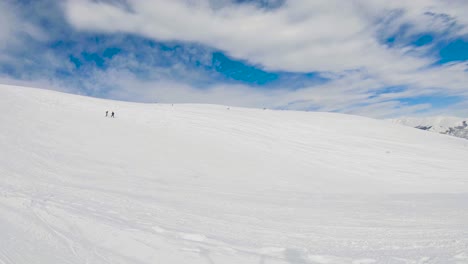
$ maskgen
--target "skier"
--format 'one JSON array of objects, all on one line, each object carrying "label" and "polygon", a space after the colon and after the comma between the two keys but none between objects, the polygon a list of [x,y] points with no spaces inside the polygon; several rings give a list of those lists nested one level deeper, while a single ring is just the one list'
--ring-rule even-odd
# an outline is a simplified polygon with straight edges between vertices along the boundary
[{"label": "skier", "polygon": [[106,111],[105,114],[106,117],[108,117],[108,111]]},{"label": "skier", "polygon": [[114,116],[114,112],[112,112],[111,115],[112,118],[116,117]]}]

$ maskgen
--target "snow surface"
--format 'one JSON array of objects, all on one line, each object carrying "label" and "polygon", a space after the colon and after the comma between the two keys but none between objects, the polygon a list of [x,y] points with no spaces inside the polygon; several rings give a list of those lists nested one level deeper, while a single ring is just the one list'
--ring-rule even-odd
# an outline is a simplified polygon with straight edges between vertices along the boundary
[{"label": "snow surface", "polygon": [[[282,263],[468,263],[468,144],[466,140],[418,130],[368,118],[338,114],[248,109],[207,105],[185,105],[141,104],[97,99],[42,90],[0,85],[0,263],[133,263],[275,264]],[[105,110],[116,111],[116,119],[103,117]]]}]

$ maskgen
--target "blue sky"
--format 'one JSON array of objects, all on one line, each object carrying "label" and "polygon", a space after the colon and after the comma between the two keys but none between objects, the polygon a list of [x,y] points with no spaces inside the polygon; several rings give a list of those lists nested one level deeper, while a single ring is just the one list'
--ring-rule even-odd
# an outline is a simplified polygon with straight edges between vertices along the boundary
[{"label": "blue sky", "polygon": [[344,1],[332,0],[198,0],[107,0],[103,1],[73,0],[58,1],[46,0],[8,0],[0,3],[0,83],[37,87],[111,99],[145,102],[180,103],[209,103],[264,108],[340,112],[382,118],[422,115],[447,115],[468,116],[468,19],[464,14],[468,12],[468,2],[455,0],[448,4],[438,0],[393,1],[365,0]]}]

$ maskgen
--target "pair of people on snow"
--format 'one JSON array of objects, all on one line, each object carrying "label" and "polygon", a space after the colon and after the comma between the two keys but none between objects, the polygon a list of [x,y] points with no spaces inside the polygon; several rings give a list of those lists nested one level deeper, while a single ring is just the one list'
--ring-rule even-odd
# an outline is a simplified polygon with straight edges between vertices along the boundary
[{"label": "pair of people on snow", "polygon": [[[111,117],[114,118],[115,116],[114,112],[112,110],[111,115]],[[108,112],[110,111],[106,111],[106,116],[105,114],[106,118],[108,116]]]}]

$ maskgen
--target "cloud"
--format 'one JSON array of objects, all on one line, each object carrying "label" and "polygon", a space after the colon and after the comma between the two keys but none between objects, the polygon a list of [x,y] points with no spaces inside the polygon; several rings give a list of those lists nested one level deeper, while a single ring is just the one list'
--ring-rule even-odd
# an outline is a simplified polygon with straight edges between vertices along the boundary
[{"label": "cloud", "polygon": [[[118,32],[134,33],[162,41],[186,41],[199,43],[228,52],[231,56],[247,60],[254,64],[259,64],[270,70],[278,70],[308,72],[317,71],[339,71],[363,68],[386,70],[395,69],[416,69],[431,64],[432,60],[407,56],[407,50],[394,50],[379,42],[375,35],[381,34],[392,35],[404,24],[411,24],[413,32],[453,30],[437,14],[443,14],[459,23],[462,31],[468,21],[460,11],[460,7],[468,7],[461,1],[451,1],[451,4],[443,5],[437,1],[383,1],[365,0],[355,1],[321,0],[312,1],[306,0],[287,1],[278,9],[264,9],[252,4],[237,4],[222,0],[223,6],[214,9],[208,0],[193,1],[181,0],[168,1],[164,0],[128,0],[130,9],[124,9],[119,6],[106,2],[68,0],[65,5],[65,12],[70,23],[78,29],[113,33]],[[400,13],[395,18],[394,12]]]},{"label": "cloud", "polygon": [[[367,76],[362,80],[354,80],[360,84],[352,86],[359,91],[368,78],[380,83],[372,89],[401,85],[416,89],[424,89],[428,92],[445,89],[452,93],[466,95],[468,79],[466,72],[467,67],[464,63],[436,66],[437,56],[427,56],[427,47],[417,47],[406,45],[391,47],[383,39],[399,34],[402,39],[427,32],[444,33],[446,37],[464,36],[468,31],[468,19],[464,12],[468,9],[468,2],[459,0],[449,2],[436,0],[393,1],[371,0],[340,1],[336,0],[305,0],[285,1],[281,6],[272,9],[260,8],[255,4],[240,4],[230,1],[221,1],[213,8],[212,1],[164,0],[128,0],[128,9],[108,2],[68,0],[64,5],[66,16],[70,24],[80,30],[111,33],[122,32],[137,34],[161,41],[178,41],[200,43],[226,52],[236,58],[242,59],[268,70],[280,70],[294,72],[319,72],[323,74],[332,73],[338,76],[347,71],[362,71]],[[345,87],[351,84],[340,81]]]},{"label": "cloud", "polygon": [[[227,3],[221,8],[213,9],[208,1],[192,1],[176,0],[172,1],[156,0],[150,1],[130,0],[131,11],[109,3],[90,1],[68,1],[64,8],[69,22],[78,29],[95,31],[135,33],[158,40],[167,41],[171,40],[196,42],[228,52],[232,56],[247,60],[254,64],[259,64],[271,70],[301,71],[305,72],[318,71],[338,71],[370,66],[376,66],[381,64],[373,58],[383,58],[388,61],[395,57],[377,43],[369,26],[373,21],[373,16],[360,16],[355,13],[357,8],[351,2],[335,1],[288,1],[280,8],[271,10],[259,9],[256,5]],[[394,60],[399,67],[406,67],[407,63]],[[419,63],[411,60],[410,64]]]},{"label": "cloud", "polygon": [[10,48],[10,49],[15,47],[15,45],[23,44],[22,40],[25,38],[29,38],[37,40],[43,41],[47,39],[47,34],[39,27],[25,20],[21,19],[21,16],[17,6],[13,5],[8,2],[0,2],[0,50]]},{"label": "cloud", "polygon": [[[467,1],[416,0],[412,1],[355,0],[351,1],[327,0],[258,0],[254,1],[226,0],[68,0],[59,3],[47,0],[35,1],[33,6],[0,3],[0,40],[8,40],[4,48],[0,47],[0,63],[8,61],[16,73],[2,78],[1,82],[10,82],[101,97],[126,100],[153,102],[211,103],[238,106],[343,112],[378,117],[385,117],[438,111],[434,105],[410,98],[455,96],[468,99],[468,65],[465,61],[440,64],[437,52],[437,43],[466,37],[468,20],[464,14],[468,7]],[[276,82],[262,87],[253,83],[232,80],[216,71],[212,65],[214,52],[228,55],[230,59],[251,68],[280,76]],[[433,42],[423,46],[411,45],[412,41],[424,34],[436,36]],[[467,105],[458,103],[444,109],[460,114]],[[111,56],[103,55],[108,47],[116,47],[123,51]],[[44,20],[49,22],[47,26],[39,24]],[[306,77],[313,72],[314,78]]]}]

